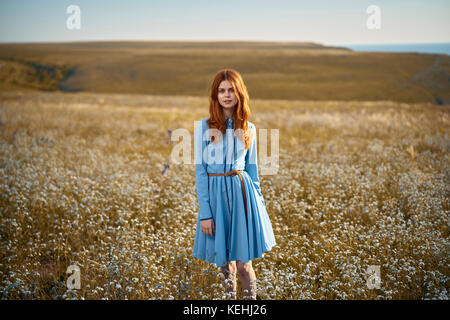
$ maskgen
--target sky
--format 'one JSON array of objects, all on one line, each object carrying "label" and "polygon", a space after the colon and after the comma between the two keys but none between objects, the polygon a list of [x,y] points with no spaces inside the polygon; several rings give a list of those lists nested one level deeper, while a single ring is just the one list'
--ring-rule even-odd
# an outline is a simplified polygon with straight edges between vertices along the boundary
[{"label": "sky", "polygon": [[[308,1],[279,0],[275,1],[255,0],[225,1],[203,0],[70,0],[0,0],[0,42],[52,42],[125,40],[129,41],[142,40],[216,41],[231,40],[266,41],[308,41],[329,45],[364,44],[415,43],[450,42],[450,0],[429,0],[425,1],[403,0],[318,0]],[[80,29],[69,29],[66,22],[72,14],[65,12],[70,5],[77,5],[80,9]],[[370,5],[377,5],[380,11],[379,19],[380,29],[369,29],[366,22],[372,14],[365,12]]]}]

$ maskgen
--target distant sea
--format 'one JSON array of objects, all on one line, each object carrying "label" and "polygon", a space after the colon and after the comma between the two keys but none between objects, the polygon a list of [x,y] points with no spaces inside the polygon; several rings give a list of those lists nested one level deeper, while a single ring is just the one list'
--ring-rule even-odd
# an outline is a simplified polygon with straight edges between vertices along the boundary
[{"label": "distant sea", "polygon": [[356,51],[365,51],[388,52],[413,52],[422,53],[441,54],[445,54],[450,55],[450,42],[448,43],[429,43],[391,44],[364,44],[358,45],[359,44],[344,45],[340,45]]}]

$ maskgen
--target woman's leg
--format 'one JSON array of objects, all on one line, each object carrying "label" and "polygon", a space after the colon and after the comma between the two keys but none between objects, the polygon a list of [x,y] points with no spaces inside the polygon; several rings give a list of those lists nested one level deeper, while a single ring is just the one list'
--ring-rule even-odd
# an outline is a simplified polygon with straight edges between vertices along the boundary
[{"label": "woman's leg", "polygon": [[236,299],[236,265],[235,261],[230,261],[226,266],[222,267],[220,267],[221,272],[224,274],[225,278],[225,283],[226,293],[228,297],[232,300]]},{"label": "woman's leg", "polygon": [[250,261],[246,263],[242,263],[241,261],[237,261],[237,270],[239,274],[241,281],[241,287],[242,285],[244,299],[251,299],[256,300],[257,293],[256,282],[256,276],[252,266],[252,262]]}]

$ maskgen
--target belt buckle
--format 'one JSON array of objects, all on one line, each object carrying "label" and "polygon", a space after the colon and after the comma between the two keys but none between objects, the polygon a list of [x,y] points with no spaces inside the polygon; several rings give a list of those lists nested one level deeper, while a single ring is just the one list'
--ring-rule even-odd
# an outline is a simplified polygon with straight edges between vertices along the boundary
[{"label": "belt buckle", "polygon": [[233,176],[237,175],[237,171],[236,170],[232,170],[234,171],[231,171],[230,175],[229,173],[228,176]]}]

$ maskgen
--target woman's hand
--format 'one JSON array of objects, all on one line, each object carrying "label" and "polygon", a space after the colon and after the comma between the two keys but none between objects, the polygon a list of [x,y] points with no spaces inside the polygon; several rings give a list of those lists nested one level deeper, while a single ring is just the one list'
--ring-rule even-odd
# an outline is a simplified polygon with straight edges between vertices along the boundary
[{"label": "woman's hand", "polygon": [[213,236],[213,234],[215,231],[215,227],[212,217],[211,219],[203,220],[201,222],[201,231],[207,235],[209,236]]}]

